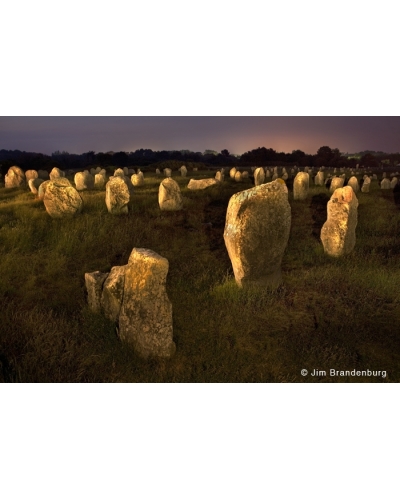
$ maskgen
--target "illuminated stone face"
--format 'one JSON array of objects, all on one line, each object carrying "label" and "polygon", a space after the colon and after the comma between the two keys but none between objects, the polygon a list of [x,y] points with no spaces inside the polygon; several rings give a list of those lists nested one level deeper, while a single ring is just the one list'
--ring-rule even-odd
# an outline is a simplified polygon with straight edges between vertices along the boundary
[{"label": "illuminated stone face", "polygon": [[124,178],[113,176],[115,177],[111,177],[106,185],[106,205],[109,213],[116,214],[121,214],[128,213],[128,205],[130,198],[129,190]]},{"label": "illuminated stone face", "polygon": [[27,170],[25,173],[25,177],[27,182],[29,182],[30,179],[35,179],[39,177],[38,172],[35,170]]},{"label": "illuminated stone face", "polygon": [[235,177],[237,170],[234,166],[232,169],[231,167],[229,174],[231,179],[235,179]]},{"label": "illuminated stone face", "polygon": [[65,177],[65,173],[63,171],[56,167],[54,167],[49,174],[50,180],[56,180],[56,179]]},{"label": "illuminated stone face", "polygon": [[172,305],[166,292],[166,278],[169,266],[168,260],[148,249],[134,248],[130,256],[128,264],[125,269],[125,276],[123,298],[119,319],[119,335],[122,341],[131,343],[138,354],[145,358],[150,356],[169,357],[173,355],[176,349],[173,339],[172,310]]},{"label": "illuminated stone face", "polygon": [[94,177],[94,188],[100,190],[104,189],[106,181],[106,176],[100,173],[96,173]]},{"label": "illuminated stone face", "polygon": [[[66,178],[58,178],[53,181],[48,181],[45,190],[43,200],[47,213],[53,218],[61,218],[74,216],[76,214],[81,212],[83,205],[83,201],[77,190],[74,188]],[[44,182],[40,187],[44,185]]]},{"label": "illuminated stone face", "polygon": [[324,172],[320,170],[316,175],[314,181],[315,185],[322,186],[324,186]]},{"label": "illuminated stone face", "polygon": [[142,175],[138,174],[133,174],[131,177],[131,181],[133,186],[140,186],[144,185],[144,178]]},{"label": "illuminated stone face", "polygon": [[332,194],[336,189],[341,188],[342,188],[344,183],[344,179],[341,177],[334,177],[331,182],[330,191]]},{"label": "illuminated stone face", "polygon": [[106,278],[102,289],[101,298],[101,308],[105,317],[114,322],[118,322],[118,320],[122,304],[124,288],[126,266],[114,266]]},{"label": "illuminated stone face", "polygon": [[158,197],[159,205],[161,210],[172,211],[182,210],[183,206],[183,202],[181,192],[179,186],[177,182],[171,178],[166,178],[160,183]]},{"label": "illuminated stone face", "polygon": [[391,187],[390,181],[389,179],[385,177],[381,182],[381,189],[390,189]]},{"label": "illuminated stone face", "polygon": [[215,180],[219,182],[223,182],[224,180],[224,173],[222,171],[218,171],[215,176]]},{"label": "illuminated stone face", "polygon": [[234,178],[235,181],[237,182],[241,182],[242,180],[242,173],[240,171],[236,171]]},{"label": "illuminated stone face", "polygon": [[352,176],[348,181],[348,186],[351,186],[355,194],[356,193],[359,191],[359,186],[358,179],[354,176]]},{"label": "illuminated stone face", "polygon": [[298,172],[294,180],[293,189],[293,196],[295,200],[304,200],[307,198],[309,189],[309,174],[306,172]]},{"label": "illuminated stone face", "polygon": [[6,175],[5,176],[5,188],[25,187],[26,183],[26,179],[25,174],[22,169],[16,166],[11,166],[13,167],[10,167]]},{"label": "illuminated stone face", "polygon": [[344,186],[346,187],[336,189],[327,205],[327,220],[321,230],[321,240],[326,254],[334,257],[338,257],[350,253],[354,248],[356,241],[357,212],[358,202],[357,198],[351,186]]},{"label": "illuminated stone face", "polygon": [[258,286],[276,288],[281,283],[281,263],[289,237],[291,221],[291,210],[288,200],[288,190],[283,180],[279,179],[273,182],[261,185],[238,193],[232,196],[228,205],[224,235],[225,244],[231,261],[236,281],[239,286]]},{"label": "illuminated stone face", "polygon": [[199,179],[201,180],[190,179],[187,188],[193,190],[199,190],[204,189],[213,185],[217,184],[217,180],[213,178],[214,179],[208,178],[210,179]]},{"label": "illuminated stone face", "polygon": [[258,167],[260,168],[255,169],[254,174],[254,180],[255,186],[258,186],[263,184],[265,180],[265,173],[263,168],[262,167]]},{"label": "illuminated stone face", "polygon": [[77,190],[80,191],[86,190],[90,190],[94,189],[94,177],[87,171],[83,171],[85,172],[77,172],[74,177],[74,182]]}]

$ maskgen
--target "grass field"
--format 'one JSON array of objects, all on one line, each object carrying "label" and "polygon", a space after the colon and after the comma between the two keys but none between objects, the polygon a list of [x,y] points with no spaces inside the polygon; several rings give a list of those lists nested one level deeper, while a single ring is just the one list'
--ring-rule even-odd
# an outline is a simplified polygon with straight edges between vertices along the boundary
[{"label": "grass field", "polygon": [[[236,286],[223,238],[226,210],[231,194],[252,187],[250,179],[238,184],[228,179],[222,184],[195,193],[186,188],[189,178],[211,177],[211,172],[200,172],[182,179],[174,171],[173,178],[180,184],[184,198],[184,210],[177,212],[160,212],[158,205],[159,177],[145,174],[145,186],[136,188],[130,202],[128,216],[113,216],[107,212],[104,192],[81,192],[85,205],[82,213],[73,219],[54,220],[49,217],[42,203],[26,190],[0,188],[0,381],[11,382],[400,382],[400,209],[394,202],[392,190],[381,191],[376,180],[372,181],[370,194],[358,193],[359,206],[356,247],[350,255],[337,260],[326,256],[319,238],[321,228],[326,219],[326,209],[329,193],[325,187],[311,187],[307,201],[294,201],[289,181],[289,199],[292,209],[292,224],[289,242],[282,263],[283,283],[277,291],[243,291]],[[169,360],[142,360],[118,339],[114,325],[102,317],[90,312],[86,304],[84,273],[98,270],[107,273],[113,266],[126,264],[133,247],[152,249],[170,261],[167,291],[173,306],[174,338],[177,348],[175,356]],[[349,376],[330,376],[329,370],[385,370],[387,377]],[[326,376],[301,376],[301,369],[327,371]]]}]

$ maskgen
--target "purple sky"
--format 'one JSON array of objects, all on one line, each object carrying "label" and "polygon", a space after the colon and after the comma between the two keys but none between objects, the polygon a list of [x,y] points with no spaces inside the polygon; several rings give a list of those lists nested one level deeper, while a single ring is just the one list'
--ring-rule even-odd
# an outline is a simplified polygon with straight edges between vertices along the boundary
[{"label": "purple sky", "polygon": [[326,145],[332,148],[338,148],[343,152],[357,152],[365,150],[378,150],[390,153],[400,151],[400,117],[0,117],[0,149],[12,149],[50,154],[57,150],[64,150],[70,153],[81,153],[91,150],[98,152],[115,151],[133,151],[140,148],[148,148],[154,150],[179,150],[186,149],[202,152],[206,149],[217,150],[228,149],[231,153],[240,154],[252,149],[262,146],[285,152],[297,149],[314,155],[319,147]]}]

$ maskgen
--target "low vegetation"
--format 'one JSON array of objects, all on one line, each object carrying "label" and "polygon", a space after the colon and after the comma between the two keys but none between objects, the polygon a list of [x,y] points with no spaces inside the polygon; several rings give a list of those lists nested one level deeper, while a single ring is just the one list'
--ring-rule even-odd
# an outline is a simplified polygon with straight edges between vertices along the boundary
[{"label": "low vegetation", "polygon": [[[376,180],[372,181],[370,194],[358,193],[359,204],[356,248],[350,255],[336,260],[325,255],[319,237],[325,219],[329,191],[323,187],[311,187],[307,201],[294,201],[292,191],[288,194],[292,212],[291,234],[282,264],[283,284],[275,291],[245,291],[236,286],[223,239],[226,210],[231,194],[252,187],[251,179],[238,184],[230,180],[202,191],[189,191],[186,186],[193,172],[185,179],[173,174],[184,195],[184,210],[177,212],[160,212],[157,199],[160,177],[146,175],[145,186],[136,188],[126,216],[113,216],[107,212],[103,192],[83,192],[84,211],[73,219],[52,220],[41,203],[28,191],[0,188],[0,381],[11,382],[383,382],[400,382],[400,209],[394,202],[392,190],[381,191]],[[167,291],[173,305],[174,339],[178,350],[171,360],[142,360],[118,339],[116,327],[101,316],[91,313],[86,305],[84,273],[99,270],[107,273],[112,266],[126,264],[133,247],[152,249],[169,260]],[[386,370],[387,377],[330,377],[331,368],[339,370]],[[301,376],[301,369],[327,371],[327,376]],[[210,172],[198,172],[196,178],[210,176]]]}]

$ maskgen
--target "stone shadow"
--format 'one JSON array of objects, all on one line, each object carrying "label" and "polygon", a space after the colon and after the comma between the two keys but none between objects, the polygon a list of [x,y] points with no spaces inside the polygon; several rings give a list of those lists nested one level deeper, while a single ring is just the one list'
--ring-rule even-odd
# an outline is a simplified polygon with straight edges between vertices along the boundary
[{"label": "stone shadow", "polygon": [[312,230],[312,234],[315,238],[319,240],[321,231],[323,225],[327,219],[327,204],[330,199],[329,194],[325,193],[321,193],[312,197],[310,206],[311,210],[311,214],[313,221]]}]

